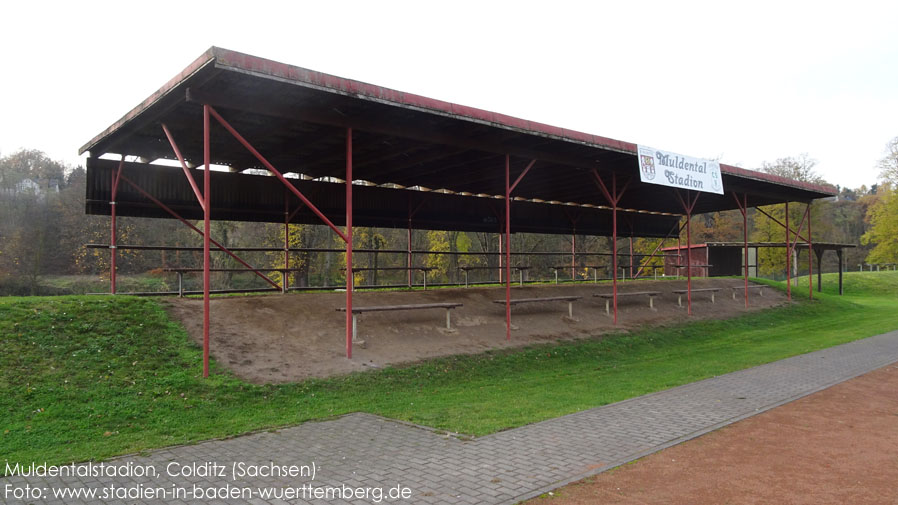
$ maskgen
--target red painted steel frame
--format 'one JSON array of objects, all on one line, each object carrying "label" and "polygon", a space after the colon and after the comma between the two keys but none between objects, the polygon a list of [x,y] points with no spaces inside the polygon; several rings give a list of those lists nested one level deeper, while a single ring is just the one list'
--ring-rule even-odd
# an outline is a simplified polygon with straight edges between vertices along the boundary
[{"label": "red painted steel frame", "polygon": [[204,310],[203,321],[203,377],[209,377],[209,350],[210,318],[210,237],[211,234],[210,225],[211,218],[210,213],[210,185],[211,181],[210,170],[211,163],[210,140],[210,108],[207,104],[203,106],[203,125],[204,133],[203,137],[204,151],[203,207],[204,213],[203,254],[203,306]]},{"label": "red painted steel frame", "polygon": [[117,268],[116,264],[117,258],[117,231],[116,208],[116,197],[125,158],[123,154],[116,174],[112,178],[111,197],[110,201],[111,217],[110,242],[110,294],[116,294],[116,282]]},{"label": "red painted steel frame", "polygon": [[346,352],[348,360],[352,358],[352,309],[354,281],[352,267],[353,237],[352,218],[353,214],[352,207],[352,187],[353,175],[352,171],[353,167],[352,148],[352,129],[347,127],[346,134],[346,176],[345,180],[346,190],[346,229],[344,237],[346,245]]},{"label": "red painted steel frame", "polygon": [[190,170],[187,165],[173,137],[165,124],[162,124],[162,128],[177,158],[180,163],[185,175],[199,202],[201,207],[204,207],[204,198],[199,189]]},{"label": "red painted steel frame", "polygon": [[747,309],[749,305],[748,292],[748,253],[747,230],[747,195],[743,193],[743,200],[740,200],[738,195],[735,193],[732,194],[743,217],[743,224],[744,246],[743,254],[744,258],[744,303]]},{"label": "red painted steel frame", "polygon": [[285,216],[284,229],[284,264],[285,272],[282,273],[283,276],[281,285],[282,293],[287,293],[289,286],[289,272],[285,270],[289,269],[289,241],[290,235],[289,224],[291,217],[289,209],[289,196],[286,191],[288,191],[285,187],[285,208],[284,212]]},{"label": "red painted steel frame", "polygon": [[222,117],[215,109],[208,105],[204,105],[204,121],[208,121],[208,114],[213,117],[237,140],[273,174],[314,213],[340,237],[346,244],[346,353],[349,360],[352,356],[352,291],[353,285],[352,262],[352,129],[347,127],[346,152],[346,231],[342,232],[310,201],[292,184],[263,156]]},{"label": "red painted steel frame", "polygon": [[[746,309],[749,305],[748,280],[748,260],[747,223],[747,212],[748,208],[747,203],[747,194],[743,194],[742,210],[743,218],[744,258],[744,301]],[[757,264],[757,250],[756,252],[756,266]]]},{"label": "red painted steel frame", "polygon": [[[505,255],[504,268],[505,273],[504,277],[506,292],[506,339],[510,340],[511,323],[510,318],[511,307],[510,290],[511,281],[510,270],[510,251],[511,247],[510,238],[510,214],[511,194],[516,187],[536,163],[535,159],[530,162],[512,184],[510,181],[510,155],[505,154],[505,204],[504,227],[505,244],[504,257]],[[501,234],[500,237],[500,261],[502,257],[501,252]],[[500,275],[503,269],[500,266]]]},{"label": "red painted steel frame", "polygon": [[[756,210],[777,224],[784,228],[788,228],[787,226],[777,219],[759,207],[755,207]],[[789,229],[790,233],[796,233],[797,236],[804,241],[807,242],[806,238],[797,233],[793,230]]]},{"label": "red painted steel frame", "polygon": [[787,288],[787,299],[791,301],[791,249],[790,245],[791,243],[789,223],[789,202],[785,202],[785,231],[786,253],[786,266]]},{"label": "red painted steel frame", "polygon": [[[204,233],[202,231],[157,199],[138,186],[124,175],[120,178],[145,197],[191,229],[203,237]],[[262,273],[259,269],[257,269],[245,261],[230,250],[215,240],[210,238],[211,244],[228,255],[261,278],[274,287],[280,290],[280,286]]]},{"label": "red painted steel frame", "polygon": [[[505,266],[506,308],[506,339],[510,340],[511,323],[510,322],[510,284],[511,280],[510,275],[510,198],[513,187],[510,183],[510,156],[506,153],[505,160]],[[532,162],[515,182],[515,186],[526,173],[532,165]]]},{"label": "red painted steel frame", "polygon": [[[663,247],[664,242],[673,234],[674,229],[677,229],[677,234],[681,233],[685,223],[681,226],[679,223],[675,223],[668,234],[663,238],[641,266],[633,277],[634,278],[638,278],[642,273],[644,269],[648,264],[655,256],[659,250]],[[679,254],[679,247],[678,249],[678,256]]]},{"label": "red painted steel frame", "polygon": [[684,199],[678,189],[676,193],[682,204],[686,215],[687,243],[687,258],[686,262],[687,280],[687,314],[692,316],[691,289],[691,221],[692,213],[700,193],[696,192],[694,198],[690,198],[690,191],[686,189],[686,198]]},{"label": "red painted steel frame", "polygon": [[[804,226],[806,219],[810,227],[810,208],[811,207],[807,206],[804,211],[800,225],[798,229],[795,233],[796,236],[794,241],[787,244],[791,251],[790,255],[796,251],[797,244],[800,238],[801,239],[800,233]],[[807,243],[811,243],[806,240],[805,241]],[[809,274],[813,272],[809,272]]]},{"label": "red painted steel frame", "polygon": [[[809,282],[810,298],[812,299],[813,282],[812,275],[812,268],[813,262],[812,257],[811,216],[811,201],[807,204],[799,226],[797,230],[792,230],[789,225],[788,202],[786,202],[785,207],[786,211],[785,224],[780,221],[762,209],[757,207],[758,211],[779,225],[784,228],[786,236],[787,275],[787,297],[791,301],[791,259],[792,253],[800,240],[808,244],[809,256]],[[808,226],[808,237],[801,236],[801,232],[806,219]],[[791,239],[790,233],[795,233],[795,238],[794,243]]]},{"label": "red painted steel frame", "polygon": [[629,185],[631,179],[628,179],[619,193],[617,189],[616,174],[612,172],[612,187],[610,191],[595,169],[592,170],[594,181],[608,201],[612,206],[613,225],[612,236],[612,270],[613,292],[613,323],[617,325],[618,315],[617,280],[617,216],[618,204],[624,193]]},{"label": "red painted steel frame", "polygon": [[346,241],[347,237],[315,206],[292,184],[265,158],[243,137],[222,117],[210,106],[203,106],[209,108],[209,113],[237,140],[273,174],[307,206],[311,210],[341,238]]},{"label": "red painted steel frame", "polygon": [[[808,247],[808,253],[809,257],[808,262],[809,290],[809,299],[813,299],[813,257],[813,245],[811,239],[811,202],[808,203],[805,211],[807,215],[808,238],[805,242]],[[818,270],[819,272],[819,265]]]}]

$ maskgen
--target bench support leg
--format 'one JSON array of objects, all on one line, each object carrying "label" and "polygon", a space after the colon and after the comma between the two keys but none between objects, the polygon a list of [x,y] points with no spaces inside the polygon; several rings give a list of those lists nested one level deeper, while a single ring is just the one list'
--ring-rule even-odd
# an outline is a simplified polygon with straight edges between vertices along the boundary
[{"label": "bench support leg", "polygon": [[451,309],[446,308],[446,328],[447,330],[451,330]]},{"label": "bench support leg", "polygon": [[711,299],[712,303],[715,303],[715,294],[713,291],[711,294]]},{"label": "bench support leg", "polygon": [[181,272],[177,272],[178,278],[178,289],[179,295],[178,293],[179,298],[183,297],[183,273]]},{"label": "bench support leg", "polygon": [[732,299],[735,300],[736,300],[736,288],[733,288],[732,291]]},{"label": "bench support leg", "polygon": [[678,306],[680,307],[684,306],[682,304],[682,296],[680,293],[678,296]]},{"label": "bench support leg", "polygon": [[352,315],[352,339],[353,343],[358,341],[357,332],[357,316],[354,312]]},{"label": "bench support leg", "polygon": [[649,296],[650,302],[650,309],[654,309],[653,300],[654,297],[653,296]]},{"label": "bench support leg", "polygon": [[610,300],[606,298],[605,305],[606,315],[609,315],[610,317]]},{"label": "bench support leg", "polygon": [[574,303],[569,301],[568,304],[569,314],[569,318],[572,319],[573,319],[572,306],[573,304]]},{"label": "bench support leg", "polygon": [[558,271],[559,270],[555,269],[555,283],[557,286],[558,282]]}]

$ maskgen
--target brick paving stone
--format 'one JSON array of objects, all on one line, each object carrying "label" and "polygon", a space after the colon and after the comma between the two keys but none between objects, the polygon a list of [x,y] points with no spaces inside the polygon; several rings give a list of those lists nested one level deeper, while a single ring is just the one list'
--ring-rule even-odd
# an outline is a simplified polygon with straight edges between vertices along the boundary
[{"label": "brick paving stone", "polygon": [[[441,435],[433,430],[364,413],[349,414],[340,418],[231,439],[163,449],[144,455],[133,455],[106,462],[123,465],[127,462],[157,467],[159,479],[90,477],[39,478],[14,476],[0,479],[0,489],[25,485],[60,489],[90,488],[100,491],[107,486],[128,487],[204,487],[299,488],[306,484],[360,487],[404,485],[412,489],[412,498],[405,503],[450,504],[511,504],[664,448],[891,363],[898,361],[898,335],[896,331],[655,393],[467,441]],[[229,474],[232,462],[241,461],[254,464],[317,465],[316,479],[277,477],[231,479],[214,476],[167,476],[164,468],[172,461],[184,464],[210,461],[225,465]],[[49,496],[29,503],[105,504],[122,503],[170,503],[203,504],[232,503],[231,499],[182,500],[100,499],[55,499]],[[332,499],[281,500],[274,496],[265,499],[257,495],[248,502],[254,504],[308,503],[349,504],[374,503],[374,498],[363,499],[353,496]],[[0,496],[0,503],[21,503],[10,497]]]}]

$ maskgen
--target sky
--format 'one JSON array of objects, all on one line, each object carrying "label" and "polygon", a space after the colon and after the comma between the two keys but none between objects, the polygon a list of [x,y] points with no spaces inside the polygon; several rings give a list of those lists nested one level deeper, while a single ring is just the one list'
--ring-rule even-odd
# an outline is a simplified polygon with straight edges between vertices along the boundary
[{"label": "sky", "polygon": [[74,165],[84,163],[77,150],[169,80],[212,45],[370,83],[531,120],[752,169],[782,157],[806,155],[817,161],[816,171],[830,183],[854,188],[875,183],[886,143],[898,135],[898,2],[756,1],[751,2],[457,1],[232,2],[228,1],[7,2],[0,28],[4,70],[0,76],[0,156],[27,147]]}]

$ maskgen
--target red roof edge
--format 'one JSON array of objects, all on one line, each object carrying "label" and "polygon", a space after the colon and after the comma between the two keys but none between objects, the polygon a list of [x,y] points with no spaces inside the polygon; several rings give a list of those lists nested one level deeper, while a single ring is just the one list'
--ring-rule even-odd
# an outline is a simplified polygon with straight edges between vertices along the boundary
[{"label": "red roof edge", "polygon": [[[81,148],[80,154],[132,119],[167,93],[185,79],[214,59],[217,67],[229,67],[246,72],[305,84],[344,94],[385,102],[402,106],[422,109],[473,121],[490,123],[497,126],[590,145],[636,155],[637,144],[549,125],[472,107],[465,106],[332,75],[247,54],[213,46],[185,69],[138,106]],[[836,195],[835,187],[799,181],[757,171],[721,164],[722,173],[790,186],[824,194]]]}]

